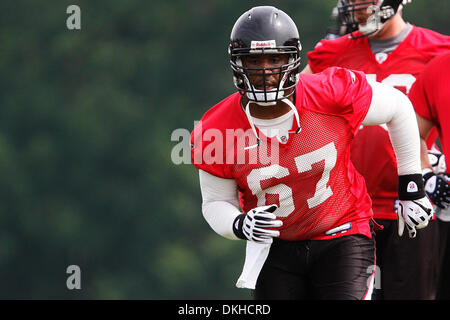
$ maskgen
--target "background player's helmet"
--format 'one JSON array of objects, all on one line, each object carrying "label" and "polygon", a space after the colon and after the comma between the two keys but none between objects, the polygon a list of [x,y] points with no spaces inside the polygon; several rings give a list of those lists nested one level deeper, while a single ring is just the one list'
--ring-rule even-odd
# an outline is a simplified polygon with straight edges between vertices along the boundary
[{"label": "background player's helmet", "polygon": [[[402,3],[405,4],[412,1],[402,0],[384,0],[364,1],[355,3],[349,0],[340,0],[337,4],[339,19],[344,27],[351,29],[359,29],[363,36],[371,35],[375,34],[382,29],[386,21],[393,17],[401,7]],[[357,17],[362,13],[366,13],[370,14],[366,20]]]},{"label": "background player's helmet", "polygon": [[[231,33],[229,49],[230,64],[233,71],[233,80],[236,87],[241,94],[247,96],[249,100],[261,103],[267,103],[271,104],[275,102],[286,98],[294,93],[293,89],[299,80],[300,66],[300,53],[301,47],[298,30],[293,20],[284,12],[274,7],[268,6],[261,6],[252,8],[239,17],[234,26]],[[242,63],[241,57],[252,55],[261,55],[264,54],[284,54],[289,55],[289,59],[288,63],[276,68],[245,68]],[[269,90],[257,90],[250,80],[250,75],[257,76],[262,76],[265,84],[265,77],[275,74],[280,74],[277,87]]]},{"label": "background player's helmet", "polygon": [[334,24],[328,27],[327,30],[326,34],[324,38],[329,40],[338,38],[342,36],[357,30],[359,29],[353,24],[345,24],[343,20],[343,16],[339,14],[338,7],[338,6],[342,6],[342,0],[338,0],[336,6],[332,8],[330,18],[334,23]]}]

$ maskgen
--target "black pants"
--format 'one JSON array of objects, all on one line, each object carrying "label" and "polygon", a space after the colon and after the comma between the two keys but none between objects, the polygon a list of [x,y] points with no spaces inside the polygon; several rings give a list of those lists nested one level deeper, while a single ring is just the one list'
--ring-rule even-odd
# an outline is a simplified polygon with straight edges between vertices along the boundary
[{"label": "black pants", "polygon": [[439,227],[439,234],[440,241],[439,245],[440,249],[439,251],[440,259],[440,263],[438,287],[437,299],[446,300],[450,300],[450,222],[445,222],[438,220],[436,222]]},{"label": "black pants", "polygon": [[374,294],[374,299],[379,300],[400,300],[398,299],[426,300],[435,299],[437,291],[439,268],[439,253],[440,249],[439,240],[439,227],[437,221],[431,221],[426,228],[418,230],[416,238],[410,240],[406,228],[402,237],[397,236],[397,220],[376,220],[377,223],[383,225],[384,229],[376,233],[376,245],[377,263],[379,267],[381,280],[381,285],[376,287]]},{"label": "black pants", "polygon": [[260,273],[253,295],[255,299],[328,299],[332,300],[349,299],[364,299],[368,292],[368,284],[372,281],[375,264],[375,255],[374,240],[361,235],[350,235],[330,240],[309,240],[292,242],[275,239],[270,249],[269,255]]}]

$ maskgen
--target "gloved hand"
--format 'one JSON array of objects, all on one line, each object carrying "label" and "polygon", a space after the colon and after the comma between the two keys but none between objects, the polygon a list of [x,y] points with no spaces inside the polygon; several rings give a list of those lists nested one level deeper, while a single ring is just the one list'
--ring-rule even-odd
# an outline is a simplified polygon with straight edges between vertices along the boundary
[{"label": "gloved hand", "polygon": [[425,190],[426,194],[433,203],[433,204],[442,209],[447,209],[450,205],[450,190],[447,177],[443,175],[437,175],[428,168],[423,170],[423,177],[425,186]]},{"label": "gloved hand", "polygon": [[433,173],[437,175],[446,173],[446,168],[445,155],[438,150],[434,148],[433,149],[428,151],[428,159],[431,165],[432,165]]},{"label": "gloved hand", "polygon": [[433,214],[432,205],[426,196],[422,198],[415,200],[400,200],[397,212],[398,216],[398,235],[402,236],[403,234],[405,223],[408,230],[409,236],[411,238],[416,238],[416,229],[420,229],[426,227]]},{"label": "gloved hand", "polygon": [[399,176],[399,203],[397,211],[398,219],[398,235],[402,236],[406,224],[410,238],[415,238],[417,233],[416,229],[424,228],[427,226],[433,215],[433,208],[431,203],[425,195],[424,186],[424,182],[420,174],[411,174],[407,175]]},{"label": "gloved hand", "polygon": [[270,230],[267,228],[274,228],[281,227],[284,223],[276,218],[278,217],[273,213],[278,207],[275,205],[256,207],[245,214],[238,215],[234,221],[233,226],[233,231],[238,238],[251,241],[263,243],[272,243],[274,237],[278,237],[280,233],[278,230]]}]

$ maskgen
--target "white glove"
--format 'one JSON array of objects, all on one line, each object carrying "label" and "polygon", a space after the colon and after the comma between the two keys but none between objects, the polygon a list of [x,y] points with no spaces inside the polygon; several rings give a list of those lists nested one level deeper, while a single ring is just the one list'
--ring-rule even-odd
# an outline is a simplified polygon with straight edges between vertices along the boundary
[{"label": "white glove", "polygon": [[446,168],[445,155],[438,150],[434,148],[433,149],[428,151],[428,158],[433,170],[434,175],[444,174],[446,170]]},{"label": "white glove", "polygon": [[278,207],[275,205],[269,205],[255,208],[244,214],[237,216],[233,224],[233,231],[237,237],[246,240],[263,243],[272,243],[274,237],[278,237],[281,233],[277,230],[271,230],[266,228],[274,228],[281,227],[284,223],[276,218],[278,217],[273,213]]},{"label": "white glove", "polygon": [[422,198],[415,200],[400,200],[397,211],[398,219],[398,235],[402,236],[403,234],[405,223],[408,230],[409,236],[411,238],[416,238],[416,229],[420,229],[425,228],[428,224],[433,215],[433,208],[431,203],[426,196]]}]

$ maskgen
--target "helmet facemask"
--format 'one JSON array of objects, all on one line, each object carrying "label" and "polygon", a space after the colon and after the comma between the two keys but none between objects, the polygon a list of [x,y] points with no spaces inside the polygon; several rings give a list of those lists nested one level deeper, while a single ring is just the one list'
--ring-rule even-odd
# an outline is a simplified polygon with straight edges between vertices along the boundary
[{"label": "helmet facemask", "polygon": [[[351,34],[350,38],[358,38],[371,35],[374,35],[381,30],[386,22],[395,15],[400,5],[401,1],[380,1],[382,0],[374,1],[367,1],[356,3],[351,3],[348,1],[343,0],[338,2],[338,13],[344,27],[359,29],[362,35],[358,36]],[[362,18],[363,16],[367,16],[367,18]]]},{"label": "helmet facemask", "polygon": [[[272,105],[290,96],[294,93],[294,86],[298,83],[300,70],[300,48],[297,46],[293,46],[254,48],[234,48],[230,45],[230,64],[233,71],[233,80],[234,84],[240,93],[246,96],[249,100],[257,103],[261,105]],[[245,67],[242,60],[253,55],[264,55],[263,54],[288,55],[288,63],[277,66],[266,68],[255,68]],[[262,79],[262,89],[257,89],[261,84],[256,85],[251,81],[256,77]],[[272,76],[277,76],[277,83],[268,83],[267,79]],[[271,43],[269,40],[265,43]]]}]

